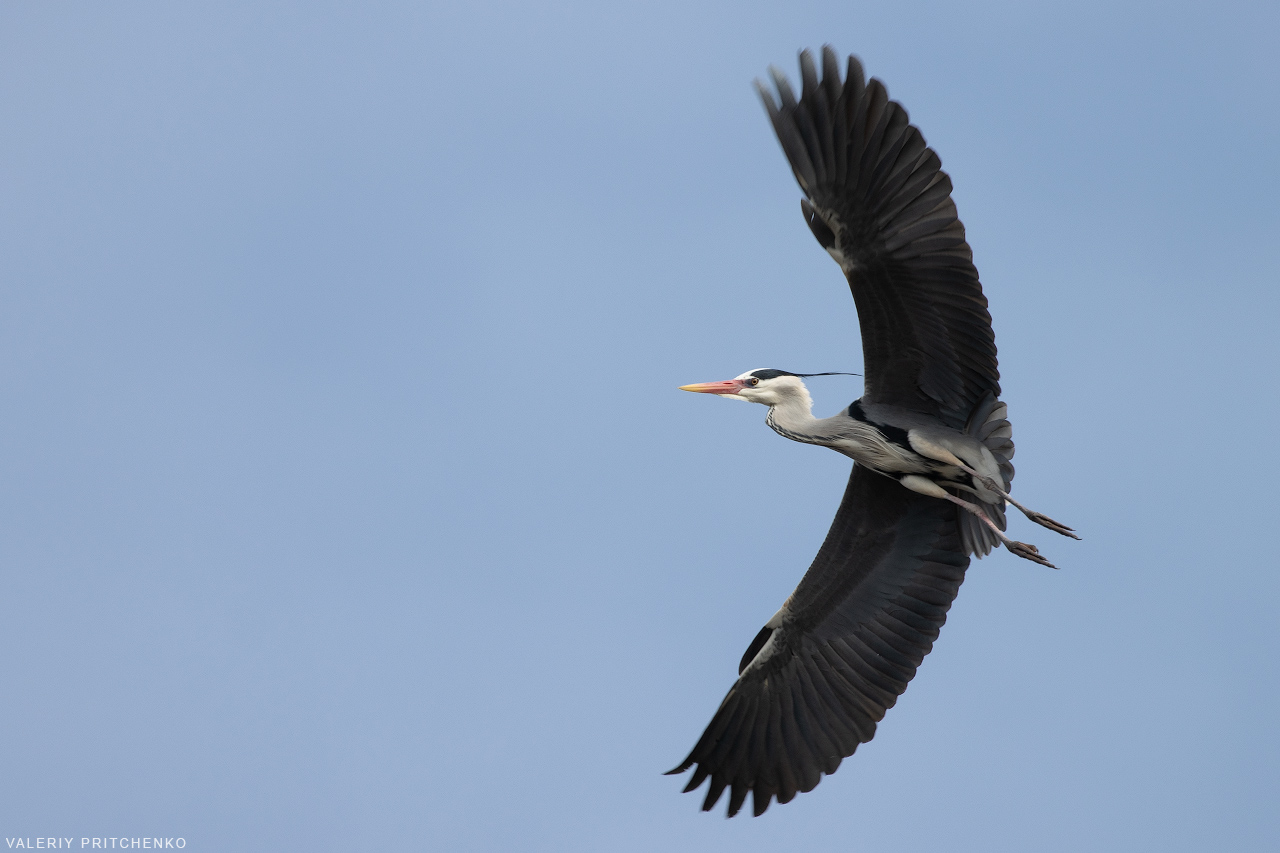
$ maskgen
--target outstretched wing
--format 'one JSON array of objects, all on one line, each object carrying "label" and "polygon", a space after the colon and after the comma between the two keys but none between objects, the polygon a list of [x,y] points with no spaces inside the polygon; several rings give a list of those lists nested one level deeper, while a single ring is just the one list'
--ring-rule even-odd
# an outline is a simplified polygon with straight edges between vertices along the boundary
[{"label": "outstretched wing", "polygon": [[844,497],[824,544],[796,590],[747,651],[737,680],[691,753],[671,774],[697,767],[684,791],[691,791],[711,779],[702,808],[710,811],[726,788],[730,788],[729,816],[737,813],[751,790],[755,815],[763,813],[774,797],[782,804],[818,785],[822,773],[831,774],[859,745],[872,739],[877,723],[902,693],[936,640],[969,562],[961,544],[954,505],[911,492],[893,480],[855,465]]},{"label": "outstretched wing", "polygon": [[809,51],[800,53],[803,88],[798,101],[784,75],[771,68],[781,105],[760,83],[756,84],[796,178],[808,199],[801,206],[814,234],[840,264],[849,281],[858,312],[864,352],[865,401],[897,405],[938,416],[951,427],[962,429],[973,406],[986,396],[999,397],[997,358],[991,320],[963,228],[951,197],[951,181],[900,103],[889,100],[884,85],[875,78],[865,85],[862,67],[851,55],[843,83],[834,51],[824,46],[821,81]]}]

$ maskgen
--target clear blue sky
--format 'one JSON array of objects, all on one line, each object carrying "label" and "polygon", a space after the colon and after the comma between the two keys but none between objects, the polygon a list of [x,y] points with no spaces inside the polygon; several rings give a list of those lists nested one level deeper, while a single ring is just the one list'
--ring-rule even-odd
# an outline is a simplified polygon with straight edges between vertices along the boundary
[{"label": "clear blue sky", "polygon": [[[658,850],[1263,851],[1280,845],[1280,684],[1276,321],[1280,313],[1280,14],[1273,3],[970,4],[829,2],[252,3],[5,3],[0,22],[0,837],[185,836],[189,850],[653,851]],[[733,679],[739,654],[804,572],[831,520],[849,470],[841,456],[777,438],[762,411],[675,390],[763,366],[806,371],[859,370],[855,312],[838,270],[804,227],[794,182],[749,84],[773,62],[795,76],[795,50],[827,43],[862,57],[942,155],[990,302],[1018,449],[1018,495],[1084,533],[1080,544],[1014,520],[1063,570],[1053,573],[1001,552],[974,564],[935,650],[875,738],[813,792],[758,819],[704,815],[665,771],[684,757]],[[821,415],[859,395],[858,379],[829,378],[815,388]]]}]

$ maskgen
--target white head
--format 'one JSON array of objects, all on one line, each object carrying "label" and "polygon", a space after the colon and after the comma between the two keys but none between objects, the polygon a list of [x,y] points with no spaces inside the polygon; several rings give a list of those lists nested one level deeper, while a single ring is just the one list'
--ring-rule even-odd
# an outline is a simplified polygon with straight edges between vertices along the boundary
[{"label": "white head", "polygon": [[811,398],[799,374],[774,369],[757,369],[746,372],[731,380],[681,386],[681,390],[719,395],[724,398],[764,404],[771,407],[788,403],[799,403],[807,409],[811,406]]}]

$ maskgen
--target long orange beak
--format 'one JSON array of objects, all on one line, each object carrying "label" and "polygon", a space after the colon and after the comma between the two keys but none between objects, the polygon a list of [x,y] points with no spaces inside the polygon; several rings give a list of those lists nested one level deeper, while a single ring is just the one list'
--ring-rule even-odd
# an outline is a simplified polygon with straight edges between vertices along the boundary
[{"label": "long orange beak", "polygon": [[722,395],[737,394],[745,387],[745,383],[741,380],[734,379],[725,381],[693,384],[680,386],[680,390],[701,393],[706,393]]}]

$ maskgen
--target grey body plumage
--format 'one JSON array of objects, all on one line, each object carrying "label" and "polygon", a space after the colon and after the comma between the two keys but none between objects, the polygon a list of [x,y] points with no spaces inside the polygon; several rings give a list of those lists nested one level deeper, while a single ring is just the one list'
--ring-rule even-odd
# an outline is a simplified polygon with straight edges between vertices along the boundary
[{"label": "grey body plumage", "polygon": [[1020,557],[1051,566],[1035,547],[1007,537],[1005,505],[1015,506],[1035,523],[1074,538],[1071,529],[1020,504],[1009,494],[1014,474],[1012,430],[1001,394],[990,314],[940,160],[878,80],[866,81],[858,59],[850,56],[844,78],[832,49],[823,48],[821,76],[808,50],[800,54],[803,89],[798,99],[784,76],[771,69],[778,97],[756,84],[803,197],[800,208],[809,229],[846,275],[857,308],[864,359],[864,395],[832,417],[815,418],[803,375],[775,369],[751,370],[731,380],[683,388],[768,405],[767,426],[788,439],[831,448],[855,461],[848,486],[827,538],[798,586],[747,647],[735,683],[692,751],[672,773],[694,770],[685,792],[710,781],[702,809],[709,810],[729,789],[729,815],[735,815],[751,793],[755,815],[812,788],[874,734],[876,725],[904,690],[937,636],[970,562],[1002,544]]},{"label": "grey body plumage", "polygon": [[[1013,447],[1011,425],[1004,418],[1007,408],[1001,403],[982,408],[981,417],[962,431],[939,424],[936,418],[894,405],[856,401],[845,410],[828,418],[814,418],[809,392],[798,375],[775,370],[755,370],[743,375],[758,381],[755,392],[774,386],[774,396],[757,401],[770,403],[765,423],[777,433],[791,440],[829,447],[872,471],[901,481],[904,476],[922,476],[957,494],[964,494],[979,499],[984,513],[1000,531],[1006,529],[1004,502],[1013,477]],[[962,526],[965,552],[983,556],[1000,543],[999,535],[982,522]],[[994,492],[970,471],[994,480],[1000,490]],[[957,465],[936,451],[940,447],[968,465]]]}]

